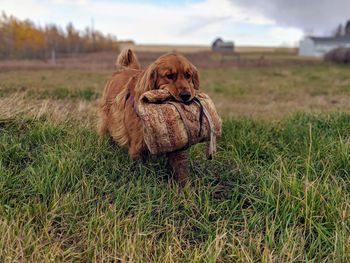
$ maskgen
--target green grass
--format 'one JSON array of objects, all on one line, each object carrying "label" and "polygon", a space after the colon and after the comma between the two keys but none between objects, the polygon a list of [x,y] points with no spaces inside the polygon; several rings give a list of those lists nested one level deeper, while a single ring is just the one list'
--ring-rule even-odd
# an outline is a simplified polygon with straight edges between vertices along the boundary
[{"label": "green grass", "polygon": [[349,89],[347,88],[350,84],[350,76],[349,67],[341,66],[336,66],[329,64],[316,64],[314,65],[295,65],[280,67],[243,68],[238,70],[227,69],[213,70],[205,70],[201,71],[202,85],[207,91],[215,93],[220,93],[222,97],[237,100],[246,100],[257,99],[262,96],[272,95],[285,101],[295,97],[311,95],[319,91],[320,89],[325,90],[332,95],[349,95]]},{"label": "green grass", "polygon": [[350,70],[345,66],[317,63],[313,65],[294,65],[200,70],[201,88],[211,96],[225,120],[216,158],[211,161],[205,159],[204,144],[190,148],[191,176],[192,186],[181,190],[169,177],[165,158],[154,157],[144,162],[130,160],[125,150],[110,145],[107,139],[100,139],[95,130],[97,101],[111,72],[70,70],[11,71],[0,73],[0,262],[118,262],[214,262],[350,262],[350,103]]},{"label": "green grass", "polygon": [[100,92],[95,92],[92,88],[88,87],[85,89],[80,89],[80,90],[68,88],[63,86],[64,87],[59,87],[50,91],[44,91],[41,93],[37,94],[37,92],[33,92],[29,95],[39,99],[49,99],[60,100],[64,99],[73,100],[80,99],[89,101],[94,100],[101,96]]},{"label": "green grass", "polygon": [[95,100],[100,96],[110,72],[94,72],[75,70],[46,70],[34,71],[31,70],[27,71],[13,71],[0,73],[0,97],[6,97],[12,94],[19,93],[26,93],[26,97],[30,99],[79,100],[78,99],[90,101]]},{"label": "green grass", "polygon": [[106,139],[99,139],[92,125],[85,125],[75,120],[57,122],[47,119],[4,119],[0,121],[0,262],[24,261],[39,262],[50,261],[73,262],[110,261],[115,260],[138,262],[232,262],[236,261],[319,262],[350,262],[350,193],[350,114],[338,113],[329,115],[317,115],[298,114],[277,122],[237,118],[225,120],[217,157],[212,161],[205,160],[203,144],[190,149],[192,186],[181,191],[169,178],[165,160],[154,158],[144,163],[131,161],[124,150],[110,145]]}]

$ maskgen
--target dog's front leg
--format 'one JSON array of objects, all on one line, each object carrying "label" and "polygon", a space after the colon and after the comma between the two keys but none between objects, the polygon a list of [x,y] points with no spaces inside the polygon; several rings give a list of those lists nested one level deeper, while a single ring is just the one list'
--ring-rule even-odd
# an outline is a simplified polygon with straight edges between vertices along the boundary
[{"label": "dog's front leg", "polygon": [[172,171],[173,176],[182,188],[183,187],[187,184],[189,180],[188,161],[188,157],[187,152],[183,151],[175,151],[177,152],[172,152],[167,154],[169,164]]}]

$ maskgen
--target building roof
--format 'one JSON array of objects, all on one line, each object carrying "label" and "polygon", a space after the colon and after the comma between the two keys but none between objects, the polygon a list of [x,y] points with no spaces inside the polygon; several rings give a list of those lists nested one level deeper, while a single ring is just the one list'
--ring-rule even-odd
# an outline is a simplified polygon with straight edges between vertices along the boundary
[{"label": "building roof", "polygon": [[350,36],[344,36],[326,37],[314,37],[310,36],[312,37],[307,37],[310,39],[314,41],[314,42],[323,43],[343,43],[350,44]]},{"label": "building roof", "polygon": [[223,47],[230,47],[230,48],[234,46],[234,43],[231,41],[224,41],[220,38],[218,38],[213,42],[212,46]]}]

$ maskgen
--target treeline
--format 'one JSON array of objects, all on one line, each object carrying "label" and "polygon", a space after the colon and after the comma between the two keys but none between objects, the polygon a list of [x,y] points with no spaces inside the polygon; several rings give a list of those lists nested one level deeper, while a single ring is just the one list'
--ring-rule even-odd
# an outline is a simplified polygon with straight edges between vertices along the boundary
[{"label": "treeline", "polygon": [[20,20],[12,16],[8,16],[3,12],[0,17],[0,58],[53,58],[60,54],[71,54],[110,50],[117,50],[118,48],[116,37],[110,34],[106,35],[91,28],[87,27],[82,31],[77,30],[70,22],[64,29],[54,24],[50,24],[43,26],[35,25],[31,20]]},{"label": "treeline", "polygon": [[343,27],[343,24],[339,24],[337,28],[334,30],[333,35],[334,36],[338,37],[345,36],[350,36],[350,20],[348,20]]}]

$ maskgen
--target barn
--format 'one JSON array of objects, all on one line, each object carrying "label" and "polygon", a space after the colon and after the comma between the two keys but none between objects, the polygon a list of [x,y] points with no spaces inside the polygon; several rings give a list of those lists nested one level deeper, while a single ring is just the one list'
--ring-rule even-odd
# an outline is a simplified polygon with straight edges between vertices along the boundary
[{"label": "barn", "polygon": [[345,47],[350,48],[350,36],[346,35],[342,36],[326,37],[307,37],[300,42],[299,49],[299,56],[312,57],[322,57],[329,51],[336,48],[341,47]]},{"label": "barn", "polygon": [[231,41],[224,41],[220,38],[217,38],[212,44],[212,50],[213,52],[226,53],[233,53],[234,51],[234,43]]}]

